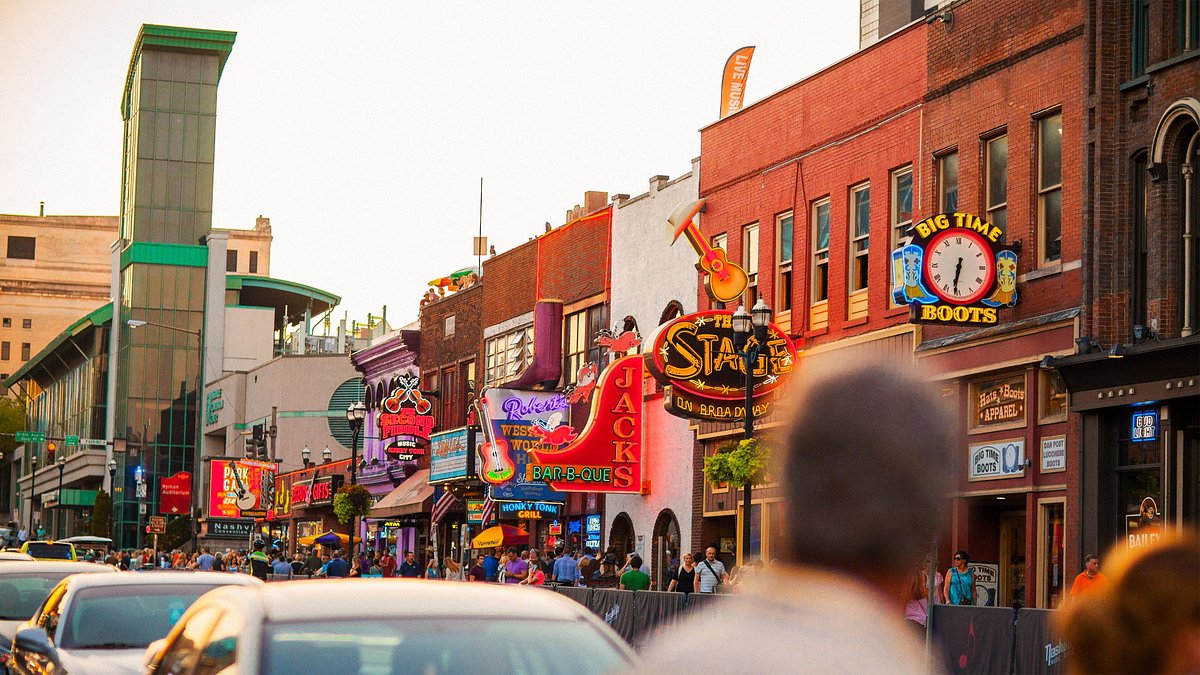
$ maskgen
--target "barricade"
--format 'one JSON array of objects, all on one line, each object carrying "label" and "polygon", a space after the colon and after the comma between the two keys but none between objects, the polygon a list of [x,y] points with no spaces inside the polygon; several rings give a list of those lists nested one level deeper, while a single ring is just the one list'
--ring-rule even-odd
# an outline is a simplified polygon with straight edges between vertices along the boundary
[{"label": "barricade", "polygon": [[684,617],[686,595],[676,592],[650,591],[634,591],[635,630],[632,644],[636,647],[640,647],[660,632],[669,628]]},{"label": "barricade", "polygon": [[737,596],[729,594],[722,594],[692,593],[688,595],[686,612],[689,619],[705,617],[719,619],[738,600]]},{"label": "barricade", "polygon": [[933,632],[934,642],[938,645],[944,661],[942,669],[951,674],[991,674],[1012,672],[1015,611],[1011,608],[1001,607],[977,607],[934,604],[932,608]]},{"label": "barricade", "polygon": [[1049,675],[1067,672],[1068,649],[1058,630],[1056,619],[1057,612],[1053,610],[1023,608],[1017,611],[1015,637],[1015,672],[1042,675]]},{"label": "barricade", "polygon": [[634,599],[634,591],[607,589],[588,589],[590,592],[589,609],[632,645],[634,637],[636,624],[636,609]]},{"label": "barricade", "polygon": [[577,602],[590,609],[590,601],[592,589],[584,587],[577,587],[565,585],[557,585],[553,590]]}]

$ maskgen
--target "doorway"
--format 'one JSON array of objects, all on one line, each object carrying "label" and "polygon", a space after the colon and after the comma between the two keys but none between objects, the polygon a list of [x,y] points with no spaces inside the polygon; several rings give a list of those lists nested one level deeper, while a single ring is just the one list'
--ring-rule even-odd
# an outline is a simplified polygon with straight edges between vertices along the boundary
[{"label": "doorway", "polygon": [[999,596],[997,606],[1006,606],[1018,609],[1026,606],[1026,511],[1007,511],[1002,513],[1000,525]]}]

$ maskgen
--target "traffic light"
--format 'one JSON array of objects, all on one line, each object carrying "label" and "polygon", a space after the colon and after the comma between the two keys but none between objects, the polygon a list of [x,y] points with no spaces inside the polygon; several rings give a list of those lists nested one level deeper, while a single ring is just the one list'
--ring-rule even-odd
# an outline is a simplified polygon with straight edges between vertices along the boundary
[{"label": "traffic light", "polygon": [[56,451],[56,443],[50,440],[47,444],[47,453],[51,455]]}]

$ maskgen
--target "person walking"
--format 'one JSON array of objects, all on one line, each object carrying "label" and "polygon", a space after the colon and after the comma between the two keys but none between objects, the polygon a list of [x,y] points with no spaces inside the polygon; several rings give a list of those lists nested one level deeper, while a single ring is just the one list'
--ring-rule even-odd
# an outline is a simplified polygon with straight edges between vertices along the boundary
[{"label": "person walking", "polygon": [[948,571],[944,583],[944,593],[950,605],[965,605],[972,606],[976,604],[977,597],[977,586],[973,568],[967,567],[970,559],[966,550],[960,550],[955,552],[952,559],[953,565]]},{"label": "person walking", "polygon": [[424,578],[429,579],[438,579],[440,575],[436,559],[431,557],[426,566],[424,573]]},{"label": "person walking", "polygon": [[504,583],[509,584],[517,584],[524,580],[528,575],[529,567],[527,563],[519,557],[515,548],[509,548],[507,552],[507,561],[504,566]]},{"label": "person walking", "polygon": [[683,559],[674,579],[671,580],[667,590],[670,592],[682,592],[686,595],[694,592],[695,588],[696,565],[693,553],[683,553]]},{"label": "person walking", "polygon": [[415,560],[415,554],[411,551],[405,551],[405,561],[399,565],[398,576],[405,578],[417,578],[421,576],[421,571]]},{"label": "person walking", "polygon": [[708,594],[717,593],[717,587],[729,581],[729,575],[724,565],[716,556],[717,552],[716,547],[709,545],[705,551],[705,558],[695,567],[696,571],[695,577],[694,592]]},{"label": "person walking", "polygon": [[487,574],[487,581],[495,583],[498,579],[498,573],[501,565],[499,549],[495,549],[492,553],[485,556],[482,562],[483,567]]},{"label": "person walking", "polygon": [[643,561],[641,557],[635,554],[629,561],[630,570],[621,575],[619,583],[619,589],[639,591],[642,590],[648,590],[650,586],[650,579],[648,575],[641,571]]},{"label": "person walking", "polygon": [[253,545],[254,551],[249,554],[248,559],[250,567],[250,573],[257,578],[265,581],[271,568],[271,561],[263,551],[265,544],[260,540],[256,540]]},{"label": "person walking", "polygon": [[395,576],[397,566],[397,562],[394,556],[392,556],[389,549],[385,547],[382,554],[379,559],[379,566],[381,570],[382,576],[386,578]]},{"label": "person walking", "polygon": [[577,561],[575,559],[573,550],[565,554],[560,550],[552,569],[552,576],[553,580],[566,585],[574,586],[579,579],[580,573]]},{"label": "person walking", "polygon": [[[928,613],[929,599],[928,585],[929,583],[930,559],[926,557],[920,570],[915,571],[907,592],[904,619],[908,622],[918,625],[922,634],[926,625]],[[943,575],[936,573],[934,604],[944,604]]]},{"label": "person walking", "polygon": [[485,565],[485,559],[491,557],[481,553],[476,556],[475,564],[470,568],[468,581],[477,582],[487,582],[489,581]]},{"label": "person walking", "polygon": [[445,556],[443,563],[445,579],[449,581],[463,581],[463,571],[461,566],[450,556]]},{"label": "person walking", "polygon": [[349,576],[350,570],[350,564],[345,560],[343,552],[339,550],[331,560],[324,567],[327,578],[345,578]]},{"label": "person walking", "polygon": [[208,547],[203,547],[200,555],[197,560],[198,564],[197,568],[202,571],[212,571],[215,559]]},{"label": "person walking", "polygon": [[1085,569],[1078,574],[1074,580],[1069,595],[1073,599],[1098,590],[1108,582],[1107,578],[1100,570],[1100,560],[1097,554],[1088,554],[1085,558]]},{"label": "person walking", "polygon": [[272,566],[273,575],[283,576],[290,579],[293,575],[293,570],[291,564],[287,562],[286,558],[282,552],[277,554]]}]

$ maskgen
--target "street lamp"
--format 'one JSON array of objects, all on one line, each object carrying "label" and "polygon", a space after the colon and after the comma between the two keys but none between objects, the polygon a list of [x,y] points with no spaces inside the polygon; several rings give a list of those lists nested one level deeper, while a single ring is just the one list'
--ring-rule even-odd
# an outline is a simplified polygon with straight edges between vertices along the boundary
[{"label": "street lamp", "polygon": [[[738,306],[731,319],[735,336],[735,346],[742,357],[745,375],[745,422],[743,439],[747,440],[752,439],[754,434],[753,389],[753,373],[766,340],[768,327],[772,317],[772,311],[761,297],[748,314],[742,305]],[[748,482],[743,488],[742,565],[748,563],[750,558],[751,514],[752,504],[752,485]]]},{"label": "street lamp", "polygon": [[63,496],[63,483],[66,461],[65,457],[60,455],[56,461],[59,477],[59,483],[56,509],[55,510],[55,538],[62,538],[62,529],[65,529],[65,522],[60,525]]},{"label": "street lamp", "polygon": [[[352,487],[357,481],[357,450],[359,436],[366,416],[366,407],[360,400],[347,407],[346,417],[352,432],[352,455],[350,465],[350,483]],[[356,518],[352,516],[351,521],[349,548],[350,555],[354,556],[354,546],[355,530],[357,526]]]},{"label": "street lamp", "polygon": [[198,356],[198,366],[196,388],[196,405],[195,418],[196,436],[193,460],[192,493],[190,503],[190,514],[191,544],[193,552],[197,550],[197,515],[200,511],[200,496],[201,450],[203,430],[201,420],[201,413],[203,382],[203,362],[204,354],[202,329],[193,330],[145,320],[130,319],[126,322],[130,329],[135,329],[147,325],[182,333],[194,336],[197,340]]},{"label": "street lamp", "polygon": [[39,462],[37,452],[31,449],[31,457],[30,461],[31,467],[31,477],[30,496],[31,500],[29,518],[29,522],[28,539],[32,540],[35,534],[34,521],[34,509],[36,497],[36,474]]},{"label": "street lamp", "polygon": [[304,467],[308,469],[309,463],[310,465],[311,452],[307,445],[302,448],[301,454]]},{"label": "street lamp", "polygon": [[115,459],[110,459],[107,464],[108,472],[110,476],[110,524],[113,536],[113,542],[114,548],[117,544],[117,540],[115,516],[115,499],[112,497],[115,492],[115,476],[117,469],[117,463]]},{"label": "street lamp", "polygon": [[332,460],[332,453],[330,449],[327,445],[322,452],[322,457],[323,463],[329,464]]}]

